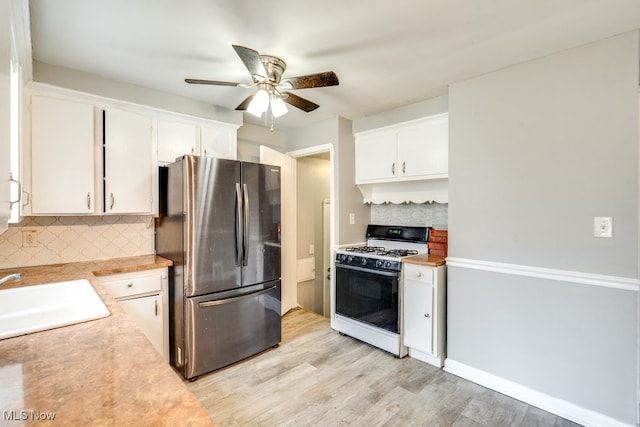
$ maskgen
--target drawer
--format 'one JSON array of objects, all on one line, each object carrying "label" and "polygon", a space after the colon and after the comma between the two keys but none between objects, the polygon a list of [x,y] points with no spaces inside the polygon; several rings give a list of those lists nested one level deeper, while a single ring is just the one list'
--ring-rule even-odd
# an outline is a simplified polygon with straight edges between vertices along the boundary
[{"label": "drawer", "polygon": [[404,272],[404,280],[416,281],[427,284],[434,284],[434,269],[430,267],[423,266],[415,264],[407,264],[403,264]]},{"label": "drawer", "polygon": [[115,298],[122,298],[156,292],[160,292],[162,284],[161,277],[160,275],[151,275],[149,276],[135,277],[103,282],[103,285],[108,292]]}]

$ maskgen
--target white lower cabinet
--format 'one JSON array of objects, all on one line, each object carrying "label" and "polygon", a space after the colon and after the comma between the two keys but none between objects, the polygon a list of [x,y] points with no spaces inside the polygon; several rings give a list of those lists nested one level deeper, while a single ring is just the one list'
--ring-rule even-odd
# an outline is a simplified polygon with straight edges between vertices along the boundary
[{"label": "white lower cabinet", "polygon": [[438,367],[442,367],[445,355],[445,266],[434,267],[415,264],[403,263],[403,281],[404,293],[403,316],[403,344],[408,347],[409,356],[413,357]]},{"label": "white lower cabinet", "polygon": [[168,341],[168,303],[167,268],[157,269],[103,276],[99,278],[105,288],[118,302],[121,307],[133,320],[138,327],[167,362],[169,361]]}]

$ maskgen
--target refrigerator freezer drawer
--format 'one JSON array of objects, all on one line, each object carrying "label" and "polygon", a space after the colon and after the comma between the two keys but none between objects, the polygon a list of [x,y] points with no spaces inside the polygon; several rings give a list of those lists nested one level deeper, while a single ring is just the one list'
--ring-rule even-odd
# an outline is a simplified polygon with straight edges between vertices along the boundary
[{"label": "refrigerator freezer drawer", "polygon": [[256,292],[220,299],[216,299],[209,296],[186,298],[185,315],[186,326],[185,341],[185,362],[183,374],[188,380],[249,357],[278,344],[281,339],[281,295],[280,280],[266,284]]}]

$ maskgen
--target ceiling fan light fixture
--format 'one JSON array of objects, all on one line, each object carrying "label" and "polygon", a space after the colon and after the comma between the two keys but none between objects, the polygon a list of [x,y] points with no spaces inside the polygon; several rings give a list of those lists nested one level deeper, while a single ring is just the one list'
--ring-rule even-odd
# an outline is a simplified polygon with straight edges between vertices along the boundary
[{"label": "ceiling fan light fixture", "polygon": [[274,96],[271,101],[271,108],[273,116],[277,118],[287,113],[288,109],[282,98]]},{"label": "ceiling fan light fixture", "polygon": [[247,112],[257,117],[261,117],[264,112],[266,112],[269,107],[269,95],[267,91],[261,88],[254,96],[247,108]]}]

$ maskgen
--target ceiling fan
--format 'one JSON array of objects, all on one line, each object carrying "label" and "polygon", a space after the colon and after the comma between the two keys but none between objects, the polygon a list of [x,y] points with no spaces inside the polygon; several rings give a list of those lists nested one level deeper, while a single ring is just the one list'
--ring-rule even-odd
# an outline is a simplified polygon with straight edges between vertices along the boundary
[{"label": "ceiling fan", "polygon": [[185,83],[241,87],[246,88],[257,87],[258,91],[248,97],[236,107],[236,110],[245,110],[259,118],[271,108],[272,117],[278,117],[288,112],[285,103],[307,112],[317,109],[319,105],[288,91],[292,90],[339,85],[338,76],[332,71],[281,79],[286,67],[286,63],[280,58],[269,55],[262,55],[255,50],[243,46],[233,45],[234,49],[251,75],[252,84],[247,84],[232,82],[186,78]]}]

